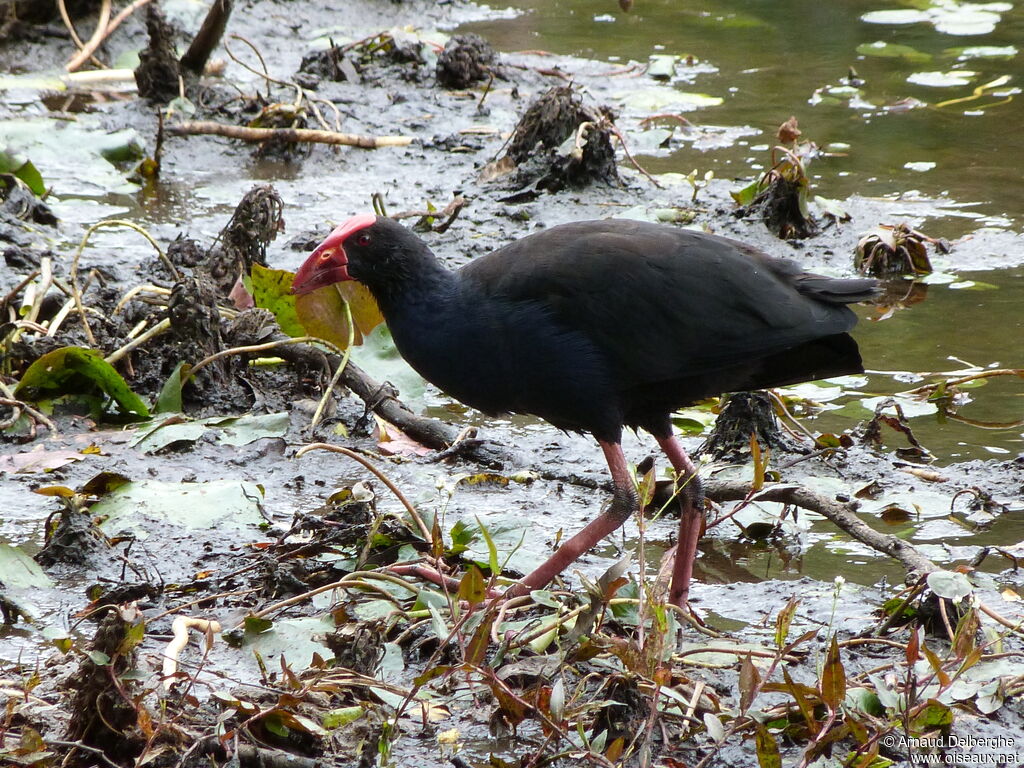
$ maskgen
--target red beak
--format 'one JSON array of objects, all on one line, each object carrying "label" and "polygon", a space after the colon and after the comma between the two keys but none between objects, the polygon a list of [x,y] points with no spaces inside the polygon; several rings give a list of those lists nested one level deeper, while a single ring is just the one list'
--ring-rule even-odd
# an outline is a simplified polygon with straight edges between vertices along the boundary
[{"label": "red beak", "polygon": [[309,293],[319,288],[336,283],[353,279],[348,272],[348,259],[343,246],[345,240],[354,233],[376,223],[376,216],[369,214],[362,214],[350,218],[333,230],[330,234],[314,251],[301,266],[294,277],[291,293],[300,295]]},{"label": "red beak", "polygon": [[300,295],[306,294],[325,286],[352,279],[347,272],[347,258],[344,248],[340,245],[328,246],[326,240],[309,256],[296,273],[292,283],[291,293]]}]

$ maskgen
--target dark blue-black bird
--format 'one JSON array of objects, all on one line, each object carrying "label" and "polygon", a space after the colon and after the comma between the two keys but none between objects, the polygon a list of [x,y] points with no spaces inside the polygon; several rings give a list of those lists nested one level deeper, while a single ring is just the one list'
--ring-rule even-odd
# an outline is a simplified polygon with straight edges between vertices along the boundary
[{"label": "dark blue-black bird", "polygon": [[357,280],[374,295],[401,355],[426,379],[460,401],[487,414],[531,413],[564,430],[592,433],[604,451],[614,483],[613,499],[606,511],[558,548],[549,560],[504,593],[514,597],[542,587],[624,522],[638,508],[638,495],[620,444],[623,426],[652,432],[684,484],[684,501],[669,599],[682,608],[686,603],[702,521],[703,498],[695,467],[672,432],[670,414],[678,408],[726,392],[761,389],[863,371],[857,344],[848,334],[857,317],[846,305],[871,298],[877,292],[875,280],[831,278],[804,272],[798,265],[730,239],[664,225],[615,219],[564,224],[528,236],[452,271],[444,267],[420,238],[390,219],[363,214],[338,226],[297,271],[292,291],[302,294],[339,281]]}]

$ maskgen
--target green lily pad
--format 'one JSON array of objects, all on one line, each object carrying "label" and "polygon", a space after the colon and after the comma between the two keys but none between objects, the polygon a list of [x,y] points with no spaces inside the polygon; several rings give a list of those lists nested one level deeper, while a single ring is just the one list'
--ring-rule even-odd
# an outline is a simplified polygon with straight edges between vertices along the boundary
[{"label": "green lily pad", "polygon": [[613,96],[618,99],[628,108],[645,113],[665,111],[671,108],[685,110],[716,106],[723,104],[723,98],[706,94],[680,91],[670,87],[652,87],[620,92]]},{"label": "green lily pad", "polygon": [[647,75],[655,79],[664,80],[669,80],[674,75],[679,56],[664,54],[651,55],[649,61],[647,71]]},{"label": "green lily pad", "polygon": [[970,595],[973,591],[973,586],[965,575],[961,573],[948,571],[937,571],[927,575],[927,584],[937,596],[957,602]]},{"label": "green lily pad", "polygon": [[386,325],[381,325],[366,336],[363,346],[353,352],[353,359],[379,381],[390,381],[401,393],[403,402],[414,405],[422,398],[426,390],[426,383],[418,373],[401,357],[396,348]]},{"label": "green lily pad", "polygon": [[10,153],[31,157],[40,174],[49,180],[53,190],[58,196],[91,197],[101,194],[130,194],[138,190],[113,163],[141,160],[146,153],[137,131],[130,129],[110,132],[103,124],[99,116],[82,114],[72,121],[42,117],[22,118],[0,121],[0,145]]},{"label": "green lily pad", "polygon": [[953,70],[948,72],[934,71],[915,72],[906,77],[909,83],[931,87],[960,87],[968,85],[977,76],[976,72],[961,70]]},{"label": "green lily pad", "polygon": [[859,55],[886,58],[900,58],[912,62],[925,62],[931,60],[931,55],[907,45],[891,43],[880,41],[869,43],[864,43],[857,46],[856,51]]},{"label": "green lily pad", "polygon": [[177,442],[185,442],[192,443],[200,439],[209,428],[204,421],[192,421],[169,423],[164,420],[151,426],[141,428],[132,445],[145,453],[155,453]]},{"label": "green lily pad", "polygon": [[213,420],[208,421],[210,426],[219,428],[217,443],[235,446],[242,446],[262,438],[271,437],[283,437],[289,427],[289,414],[285,412],[263,414],[249,414],[236,418]]},{"label": "green lily pad", "polygon": [[944,53],[949,56],[962,60],[979,59],[1013,59],[1018,53],[1018,49],[1014,46],[1011,45],[1007,46],[971,46],[967,47],[946,49]]},{"label": "green lily pad", "polygon": [[148,406],[129,388],[122,376],[94,350],[80,347],[64,347],[45,354],[34,362],[23,375],[15,390],[16,395],[32,400],[58,395],[75,394],[91,395],[101,391],[117,404],[123,412],[134,414],[142,418],[149,418]]},{"label": "green lily pad", "polygon": [[280,669],[280,657],[284,657],[293,670],[298,671],[306,669],[312,662],[314,653],[326,658],[331,654],[323,643],[316,640],[331,632],[337,627],[329,614],[318,617],[308,617],[273,621],[272,627],[258,633],[246,632],[243,637],[243,647],[258,652],[271,669]]},{"label": "green lily pad", "polygon": [[286,411],[267,414],[247,414],[240,417],[214,417],[192,421],[179,416],[141,426],[132,445],[146,453],[154,453],[176,442],[196,442],[207,432],[213,430],[216,436],[216,442],[224,445],[241,446],[266,437],[283,437],[289,427],[289,415]]}]

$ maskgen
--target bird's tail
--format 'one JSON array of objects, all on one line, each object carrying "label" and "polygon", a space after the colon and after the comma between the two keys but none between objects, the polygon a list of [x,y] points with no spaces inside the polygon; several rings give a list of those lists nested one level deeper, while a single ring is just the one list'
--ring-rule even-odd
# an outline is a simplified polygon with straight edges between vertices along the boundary
[{"label": "bird's tail", "polygon": [[868,278],[834,278],[809,273],[805,273],[796,277],[795,286],[800,293],[811,298],[831,304],[847,304],[870,300],[878,296],[881,292],[879,281]]}]

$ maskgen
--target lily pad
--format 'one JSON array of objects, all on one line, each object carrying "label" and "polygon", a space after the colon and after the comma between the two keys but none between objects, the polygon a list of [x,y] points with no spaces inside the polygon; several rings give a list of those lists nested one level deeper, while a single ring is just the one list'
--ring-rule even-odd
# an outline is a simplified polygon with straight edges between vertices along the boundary
[{"label": "lily pad", "polygon": [[283,437],[289,427],[289,415],[286,411],[266,414],[249,414],[236,418],[211,420],[207,423],[220,429],[217,438],[217,443],[235,446],[242,446],[262,438],[273,437]]},{"label": "lily pad", "polygon": [[20,155],[0,150],[0,173],[10,173],[25,183],[36,196],[43,196],[47,190],[41,175],[31,161]]},{"label": "lily pad", "polygon": [[647,72],[648,76],[655,79],[664,80],[669,80],[674,75],[678,57],[674,55],[662,54],[659,54],[650,56]]},{"label": "lily pad", "polygon": [[153,424],[141,426],[132,445],[146,453],[154,453],[176,442],[195,442],[209,431],[214,430],[216,442],[224,445],[241,446],[265,437],[283,437],[289,427],[289,415],[286,411],[266,414],[247,414],[240,417],[212,417],[197,421],[186,420],[180,416],[173,416]]},{"label": "lily pad", "polygon": [[957,87],[969,85],[977,74],[976,72],[962,70],[945,71],[935,71],[915,72],[907,77],[907,82],[930,87]]},{"label": "lily pad", "polygon": [[295,670],[304,670],[312,663],[314,653],[326,658],[330,652],[323,643],[316,640],[335,630],[335,623],[328,613],[319,617],[307,617],[274,621],[268,629],[259,633],[246,631],[243,637],[243,647],[258,652],[270,668],[279,669],[281,656]]},{"label": "lily pad", "polygon": [[898,44],[881,41],[876,41],[871,43],[864,43],[857,46],[856,51],[859,55],[886,58],[899,58],[913,62],[925,62],[931,59],[930,54],[918,50],[908,45]]},{"label": "lily pad", "polygon": [[10,589],[18,590],[25,589],[44,588],[52,585],[50,578],[44,573],[39,565],[26,553],[18,547],[12,546],[4,542],[0,542],[0,583]]},{"label": "lily pad", "polygon": [[145,453],[155,453],[177,442],[184,442],[191,443],[197,441],[209,429],[203,421],[175,421],[169,420],[162,420],[154,425],[145,425],[141,428],[133,444],[138,449]]},{"label": "lily pad", "polygon": [[396,348],[386,325],[381,325],[366,336],[363,346],[353,354],[353,359],[379,381],[387,381],[393,384],[401,394],[403,402],[414,404],[423,397],[426,390],[426,383],[418,373],[401,357]]},{"label": "lily pad", "polygon": [[929,574],[927,580],[929,586],[937,596],[957,602],[970,595],[973,591],[973,587],[965,575],[961,573],[948,571],[937,571]]},{"label": "lily pad", "polygon": [[112,194],[132,194],[139,188],[129,182],[114,163],[141,159],[145,154],[142,142],[135,130],[127,129],[112,132],[105,128],[98,116],[82,114],[73,121],[41,117],[10,119],[0,122],[0,146],[6,147],[7,151],[30,157],[41,175],[50,180],[53,191],[59,196],[85,197]]},{"label": "lily pad", "polygon": [[101,526],[108,531],[130,530],[142,539],[148,538],[154,525],[170,524],[194,529],[217,531],[221,534],[254,526],[264,522],[258,508],[264,496],[258,486],[252,483],[229,480],[200,483],[176,483],[153,480],[139,480],[125,484],[100,500],[90,509],[94,516],[106,517]]},{"label": "lily pad", "polygon": [[620,100],[627,108],[645,113],[665,111],[669,109],[688,110],[716,106],[723,104],[723,98],[700,93],[685,92],[669,87],[652,87],[636,89],[615,94],[615,98]]},{"label": "lily pad", "polygon": [[944,53],[960,60],[983,59],[1013,59],[1018,53],[1017,47],[1011,45],[1009,46],[975,46],[947,49]]}]

